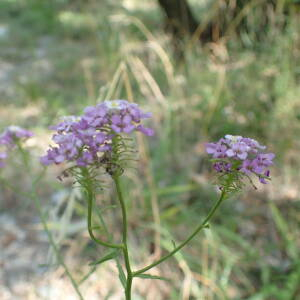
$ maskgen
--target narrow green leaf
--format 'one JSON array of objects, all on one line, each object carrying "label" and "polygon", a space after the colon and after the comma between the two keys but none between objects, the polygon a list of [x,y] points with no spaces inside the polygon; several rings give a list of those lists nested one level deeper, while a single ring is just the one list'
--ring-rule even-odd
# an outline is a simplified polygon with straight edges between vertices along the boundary
[{"label": "narrow green leaf", "polygon": [[104,262],[112,259],[116,257],[118,253],[118,251],[113,251],[109,253],[100,259],[94,262],[92,262],[88,265],[92,266],[100,264]]},{"label": "narrow green leaf", "polygon": [[137,277],[145,279],[155,279],[159,280],[170,281],[170,279],[163,277],[154,275],[146,274],[139,274],[134,277]]},{"label": "narrow green leaf", "polygon": [[172,243],[175,250],[176,246],[176,245],[174,240],[172,240]]},{"label": "narrow green leaf", "polygon": [[94,230],[98,229],[102,229],[102,227],[97,225],[98,226],[92,226],[93,231]]},{"label": "narrow green leaf", "polygon": [[117,266],[119,273],[119,277],[120,281],[122,284],[125,290],[126,286],[126,277],[121,265],[117,259],[116,264],[117,262]]},{"label": "narrow green leaf", "polygon": [[45,268],[57,267],[60,265],[58,264],[38,264],[38,267]]}]

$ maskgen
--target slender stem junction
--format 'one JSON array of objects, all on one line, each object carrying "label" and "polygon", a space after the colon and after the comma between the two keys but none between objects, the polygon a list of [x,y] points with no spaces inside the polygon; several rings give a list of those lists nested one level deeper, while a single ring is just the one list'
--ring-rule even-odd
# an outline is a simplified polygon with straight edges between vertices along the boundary
[{"label": "slender stem junction", "polygon": [[92,218],[93,206],[95,198],[93,183],[91,181],[89,177],[88,169],[87,168],[83,168],[82,170],[82,174],[84,178],[85,182],[85,191],[87,196],[88,206],[88,217],[87,215],[88,231],[90,236],[92,240],[101,245],[107,247],[111,248],[122,249],[124,245],[120,244],[116,244],[108,242],[103,241],[95,237],[94,232],[93,234]]},{"label": "slender stem junction", "polygon": [[208,221],[211,219],[217,209],[220,205],[224,199],[226,194],[224,190],[222,192],[219,199],[211,209],[207,216],[204,220],[195,230],[189,237],[172,251],[167,254],[158,260],[146,267],[137,271],[133,272],[133,277],[134,277],[147,271],[161,263],[166,260],[172,256],[182,248],[191,240],[197,235],[197,233],[207,226]]}]

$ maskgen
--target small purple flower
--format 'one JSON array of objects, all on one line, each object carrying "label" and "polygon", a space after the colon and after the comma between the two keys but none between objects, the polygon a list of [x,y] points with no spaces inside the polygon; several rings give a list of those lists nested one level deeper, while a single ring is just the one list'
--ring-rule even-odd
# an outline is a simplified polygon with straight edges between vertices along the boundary
[{"label": "small purple flower", "polygon": [[252,170],[253,172],[253,167],[252,163],[253,163],[251,160],[247,159],[245,160],[244,160],[240,169],[240,171],[248,175],[251,174]]},{"label": "small purple flower", "polygon": [[62,118],[64,120],[58,124],[54,126],[50,126],[49,129],[56,130],[60,133],[63,132],[70,132],[72,129],[73,124],[74,124],[78,121],[78,117],[74,116],[66,116]]},{"label": "small purple flower", "polygon": [[222,158],[226,156],[226,152],[227,148],[224,144],[216,143],[207,143],[206,146],[206,151],[207,153],[212,155],[214,159],[215,158]]},{"label": "small purple flower", "polygon": [[249,149],[251,149],[246,144],[241,142],[238,142],[231,145],[231,148],[226,151],[227,156],[230,157],[234,158],[234,157],[239,159],[244,160],[247,158]]},{"label": "small purple flower", "polygon": [[90,152],[86,151],[84,152],[83,152],[81,156],[77,159],[77,165],[83,167],[93,163],[94,158],[92,154]]},{"label": "small purple flower", "polygon": [[273,160],[275,156],[275,154],[273,153],[261,153],[257,155],[257,160],[259,164],[265,167],[268,167],[272,165],[273,163],[272,159]]},{"label": "small purple flower", "polygon": [[252,159],[254,160],[244,160],[241,167],[240,171],[243,172],[248,175],[252,172],[253,173],[259,174],[263,173],[263,168],[258,164],[257,159]]},{"label": "small purple flower", "polygon": [[[259,180],[260,182],[264,184],[267,184],[266,178],[261,176],[260,175]],[[269,180],[270,178],[270,172],[271,171],[267,170],[264,172],[264,176],[266,176]]]},{"label": "small purple flower", "polygon": [[220,162],[218,162],[213,164],[213,168],[218,172],[220,173],[223,172],[230,172],[231,170],[232,164],[230,163]]},{"label": "small purple flower", "polygon": [[101,145],[107,140],[108,136],[102,132],[97,132],[99,133],[96,133],[94,140],[97,145]]},{"label": "small purple flower", "polygon": [[112,123],[111,127],[115,132],[119,133],[121,132],[130,133],[135,129],[135,125],[132,124],[132,117],[129,115],[119,116],[121,115],[114,115],[111,117],[111,121]]},{"label": "small purple flower", "polygon": [[134,121],[134,122],[138,123],[142,120],[141,119],[149,118],[153,115],[150,113],[145,113],[140,110],[137,105],[132,103],[128,108],[128,111]]},{"label": "small purple flower", "polygon": [[41,163],[45,165],[49,165],[55,163],[55,164],[59,164],[61,163],[65,160],[65,156],[61,153],[61,149],[56,147],[55,147],[47,150],[47,154],[44,156],[40,158]]},{"label": "small purple flower", "polygon": [[145,127],[142,125],[138,125],[136,128],[137,131],[139,131],[147,136],[153,136],[154,134],[154,130],[150,128]]},{"label": "small purple flower", "polygon": [[102,126],[108,122],[107,114],[108,112],[108,108],[104,105],[106,104],[102,103],[95,106],[96,107],[91,106],[87,107],[84,111],[84,116],[81,118],[84,120],[91,126],[96,127]]},{"label": "small purple flower", "polygon": [[266,147],[259,144],[256,140],[249,138],[243,138],[243,137],[239,140],[249,146],[251,150],[253,153],[257,153],[260,150],[264,150]]}]

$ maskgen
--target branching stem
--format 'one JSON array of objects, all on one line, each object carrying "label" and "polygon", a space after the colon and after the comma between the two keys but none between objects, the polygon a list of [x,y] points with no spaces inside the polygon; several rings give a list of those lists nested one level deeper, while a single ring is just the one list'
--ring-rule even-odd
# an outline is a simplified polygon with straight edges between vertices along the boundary
[{"label": "branching stem", "polygon": [[186,244],[196,236],[198,232],[205,228],[208,222],[212,217],[217,209],[220,205],[224,199],[226,195],[225,191],[222,191],[222,192],[219,199],[211,209],[207,216],[204,220],[195,230],[189,237],[172,251],[167,254],[158,260],[146,267],[137,271],[133,272],[133,277],[134,277],[147,271],[163,262],[172,256],[185,246]]},{"label": "branching stem", "polygon": [[94,232],[93,234],[92,217],[93,207],[95,195],[94,192],[94,188],[89,176],[89,172],[87,168],[82,168],[82,175],[85,181],[85,190],[87,198],[88,206],[88,217],[87,215],[88,231],[90,236],[92,240],[98,244],[102,245],[102,246],[110,248],[123,249],[123,245],[121,244],[116,244],[108,242],[103,241],[95,237]]}]

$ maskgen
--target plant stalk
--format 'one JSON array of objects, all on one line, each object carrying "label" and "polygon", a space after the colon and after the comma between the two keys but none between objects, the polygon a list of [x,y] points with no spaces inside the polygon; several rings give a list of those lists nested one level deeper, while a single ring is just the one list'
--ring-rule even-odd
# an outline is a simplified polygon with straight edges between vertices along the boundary
[{"label": "plant stalk", "polygon": [[116,188],[119,201],[121,206],[122,214],[123,228],[122,239],[123,247],[122,249],[124,257],[125,265],[127,273],[126,283],[125,290],[125,296],[126,300],[131,300],[131,292],[133,276],[131,268],[128,250],[127,241],[127,235],[128,231],[127,226],[128,226],[127,221],[127,215],[126,208],[122,192],[120,183],[119,178],[118,176],[113,176],[113,179],[115,183]]},{"label": "plant stalk", "polygon": [[161,263],[169,258],[179,251],[181,249],[191,240],[196,236],[198,232],[202,230],[206,226],[208,222],[212,217],[217,209],[225,198],[226,193],[227,192],[223,191],[222,192],[219,199],[211,209],[207,216],[204,220],[195,230],[189,237],[172,251],[158,260],[154,262],[148,266],[132,273],[133,277],[134,277],[147,271]]},{"label": "plant stalk", "polygon": [[93,241],[105,247],[111,248],[122,249],[124,245],[120,244],[115,244],[103,241],[95,237],[94,232],[93,234],[92,220],[92,216],[94,200],[94,193],[92,184],[89,177],[89,172],[87,168],[82,168],[82,174],[86,183],[85,191],[87,196],[88,206],[88,217],[87,215],[88,231],[90,236]]}]

